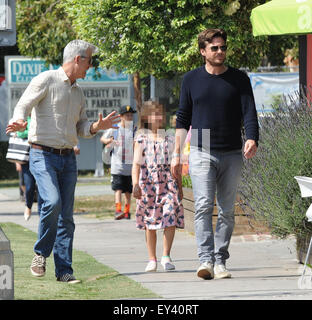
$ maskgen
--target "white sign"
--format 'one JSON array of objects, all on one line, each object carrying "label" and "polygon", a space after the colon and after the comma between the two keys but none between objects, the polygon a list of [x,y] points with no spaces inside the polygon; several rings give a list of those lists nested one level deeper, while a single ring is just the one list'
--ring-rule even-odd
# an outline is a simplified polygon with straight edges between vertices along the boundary
[{"label": "white sign", "polygon": [[[87,73],[85,79],[79,79],[78,82],[83,90],[86,100],[86,110],[89,121],[96,121],[100,112],[104,117],[115,109],[117,112],[122,105],[130,104],[130,78],[127,74],[117,73],[112,70],[99,69],[90,68]],[[9,93],[8,91],[10,105],[9,112],[9,117],[12,117],[14,108],[28,84],[33,78],[42,72],[47,70],[60,68],[59,66],[51,65],[46,65],[44,60],[38,59],[32,59],[25,57],[15,57],[6,57],[6,78],[8,83]]]},{"label": "white sign", "polygon": [[114,110],[118,111],[121,106],[124,105],[129,104],[130,98],[129,86],[103,87],[96,86],[88,87],[81,83],[86,101],[86,110],[89,121],[96,121],[99,113],[102,113],[104,117]]},{"label": "white sign", "polygon": [[[130,92],[129,86],[107,87],[96,85],[88,86],[84,84],[80,84],[84,93],[86,100],[86,105],[85,105],[87,116],[90,121],[98,121],[98,114],[102,113],[104,117],[114,110],[119,111],[120,106],[129,104],[130,98]],[[18,87],[11,85],[9,89],[10,105],[9,114],[9,118],[13,117],[13,112],[16,105],[26,88],[26,86]]]},{"label": "white sign", "polygon": [[[6,78],[9,84],[27,84],[36,76],[42,72],[48,70],[57,69],[61,66],[55,65],[46,65],[45,61],[40,59],[33,59],[25,57],[13,57],[7,57],[6,70]],[[96,71],[94,68],[90,68],[87,73],[84,79],[78,79],[78,83],[84,84],[85,83],[123,83],[128,84],[130,80],[129,75],[121,73],[117,73],[112,70],[108,70],[99,68]]]},{"label": "white sign", "polygon": [[270,112],[273,110],[272,105],[277,97],[282,95],[289,96],[293,96],[295,92],[299,90],[299,73],[288,73],[284,72],[278,73],[271,73],[248,73],[251,83],[254,95],[256,106],[257,112]]}]

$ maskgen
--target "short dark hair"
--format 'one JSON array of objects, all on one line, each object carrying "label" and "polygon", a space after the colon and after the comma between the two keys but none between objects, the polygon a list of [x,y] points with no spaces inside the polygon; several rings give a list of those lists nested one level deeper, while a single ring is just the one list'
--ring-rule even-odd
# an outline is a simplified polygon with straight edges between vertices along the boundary
[{"label": "short dark hair", "polygon": [[207,29],[198,34],[198,45],[199,49],[205,49],[205,48],[207,44],[206,42],[211,43],[213,39],[217,37],[221,37],[226,43],[227,39],[227,35],[226,32],[222,29]]}]

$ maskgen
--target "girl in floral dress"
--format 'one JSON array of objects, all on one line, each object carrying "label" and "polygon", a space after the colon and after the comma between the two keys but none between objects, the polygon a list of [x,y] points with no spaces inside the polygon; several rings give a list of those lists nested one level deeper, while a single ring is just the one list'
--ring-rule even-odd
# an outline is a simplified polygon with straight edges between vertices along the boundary
[{"label": "girl in floral dress", "polygon": [[146,272],[155,272],[157,268],[156,248],[157,234],[157,230],[163,229],[163,255],[161,259],[161,264],[165,271],[174,270],[175,268],[170,257],[170,253],[175,233],[175,228],[184,228],[184,218],[183,207],[181,203],[183,197],[181,180],[175,181],[172,176],[170,170],[171,153],[174,149],[174,132],[170,135],[166,134],[164,127],[166,119],[165,109],[162,105],[154,101],[149,101],[144,103],[141,115],[141,129],[139,130],[135,139],[134,158],[132,171],[133,195],[136,199],[137,206],[136,211],[136,228],[146,231],[146,240],[149,258],[149,261],[145,269]]}]

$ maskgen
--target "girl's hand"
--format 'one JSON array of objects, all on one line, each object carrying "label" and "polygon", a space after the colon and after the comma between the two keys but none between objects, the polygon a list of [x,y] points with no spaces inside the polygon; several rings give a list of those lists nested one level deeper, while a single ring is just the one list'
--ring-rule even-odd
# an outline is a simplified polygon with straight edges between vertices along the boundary
[{"label": "girl's hand", "polygon": [[111,148],[111,149],[119,144],[118,143],[118,142],[113,139],[110,143],[106,144],[106,148]]},{"label": "girl's hand", "polygon": [[133,185],[133,197],[137,199],[140,199],[142,195],[142,192],[140,186],[138,184],[134,184],[136,185]]}]

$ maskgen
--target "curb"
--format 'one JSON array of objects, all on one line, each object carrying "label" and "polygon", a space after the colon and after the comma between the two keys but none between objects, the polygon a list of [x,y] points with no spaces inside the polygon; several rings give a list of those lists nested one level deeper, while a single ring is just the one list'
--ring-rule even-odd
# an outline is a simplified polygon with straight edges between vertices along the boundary
[{"label": "curb", "polygon": [[[233,235],[231,239],[231,242],[257,242],[262,241],[277,240],[281,240],[279,237],[272,235],[269,233],[256,233],[258,234],[253,234],[237,235]],[[291,235],[287,237],[285,238],[287,239],[295,239],[295,236]]]},{"label": "curb", "polygon": [[260,233],[258,234],[253,234],[237,235],[233,235],[231,239],[231,242],[254,242],[265,241],[274,239],[278,239],[277,237],[272,235],[268,233]]}]

